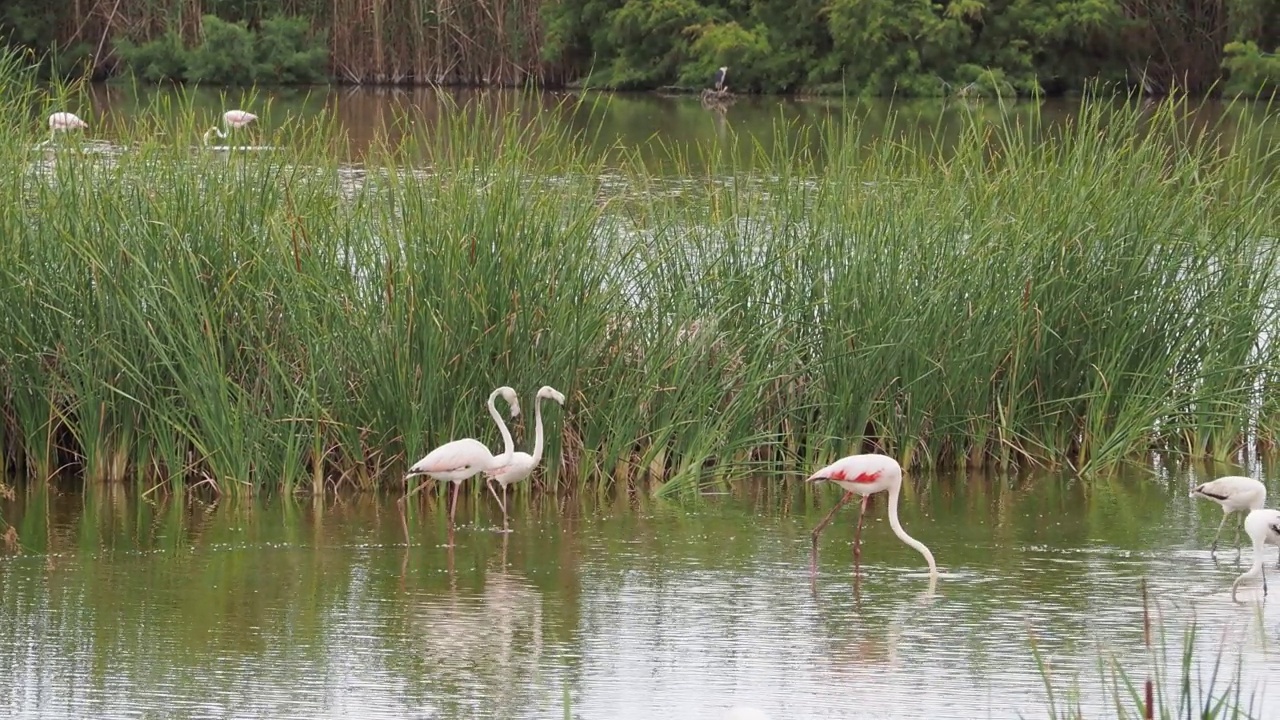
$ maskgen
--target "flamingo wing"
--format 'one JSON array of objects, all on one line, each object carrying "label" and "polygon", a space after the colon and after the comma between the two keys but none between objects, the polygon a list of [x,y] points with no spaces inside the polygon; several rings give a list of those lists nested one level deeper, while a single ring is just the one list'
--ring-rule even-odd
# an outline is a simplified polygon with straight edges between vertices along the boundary
[{"label": "flamingo wing", "polygon": [[224,120],[227,125],[236,128],[242,127],[256,120],[257,116],[246,111],[240,110],[231,110],[224,113]]},{"label": "flamingo wing", "polygon": [[1265,504],[1267,487],[1257,480],[1246,476],[1225,476],[1202,484],[1193,489],[1192,496],[1198,495],[1214,501],[1231,510],[1254,509],[1260,508]]},{"label": "flamingo wing", "polygon": [[465,471],[480,472],[493,457],[488,448],[477,440],[466,438],[447,443],[435,449],[414,464],[409,470],[409,474],[430,474]]},{"label": "flamingo wing", "polygon": [[892,457],[876,454],[861,454],[844,457],[810,475],[810,480],[826,479],[830,481],[863,484],[870,484],[886,479],[894,473],[901,474],[901,467]]},{"label": "flamingo wing", "polygon": [[51,130],[63,130],[77,128],[88,128],[88,124],[72,112],[54,112],[49,117],[49,125]]},{"label": "flamingo wing", "polygon": [[486,475],[491,479],[495,479],[507,484],[521,481],[531,475],[534,468],[533,457],[527,453],[517,451],[513,456],[512,461],[508,464],[487,470]]}]

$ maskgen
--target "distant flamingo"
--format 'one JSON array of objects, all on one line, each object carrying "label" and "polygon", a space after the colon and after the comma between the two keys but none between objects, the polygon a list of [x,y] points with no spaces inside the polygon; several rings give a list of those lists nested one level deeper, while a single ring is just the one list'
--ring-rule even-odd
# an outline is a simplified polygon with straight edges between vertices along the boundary
[{"label": "distant flamingo", "polygon": [[475,439],[468,438],[452,441],[438,447],[410,467],[405,477],[406,481],[417,475],[427,475],[436,480],[454,483],[449,518],[452,526],[456,509],[457,497],[462,481],[486,470],[509,464],[514,450],[514,443],[506,425],[494,404],[500,394],[508,401],[512,418],[519,415],[520,409],[516,393],[511,387],[503,386],[494,390],[488,398],[488,409],[498,426],[505,445],[505,452],[499,456],[492,455],[487,446]]},{"label": "distant flamingo", "polygon": [[1216,533],[1211,549],[1211,555],[1216,553],[1219,537],[1229,515],[1234,512],[1241,514],[1241,523],[1236,527],[1235,542],[1239,553],[1240,547],[1240,527],[1245,523],[1245,515],[1250,511],[1262,508],[1265,503],[1267,491],[1265,486],[1256,479],[1243,476],[1225,476],[1197,486],[1190,492],[1190,497],[1206,498],[1220,505],[1223,510],[1223,517]]},{"label": "distant flamingo", "polygon": [[57,133],[80,129],[86,129],[89,127],[87,123],[74,113],[68,112],[54,112],[48,116],[48,123],[50,131],[50,136],[49,140],[41,142],[40,146],[51,143]]},{"label": "distant flamingo", "polygon": [[489,484],[489,488],[502,509],[504,518],[504,532],[508,526],[508,515],[504,500],[506,487],[529,477],[541,459],[544,445],[544,433],[541,406],[542,399],[552,399],[563,406],[566,397],[551,386],[542,386],[537,393],[535,400],[535,438],[532,456],[523,452],[515,452],[508,464],[485,471],[488,480],[492,480],[498,483],[501,495]]},{"label": "distant flamingo", "polygon": [[[230,110],[224,113],[223,118],[224,124],[230,129],[239,129],[248,125],[258,119],[258,116],[243,110]],[[204,137],[204,144],[208,145],[213,134],[222,139],[229,137],[225,132],[214,126],[205,132]]]},{"label": "distant flamingo", "polygon": [[86,129],[89,127],[87,123],[75,114],[68,112],[54,112],[48,118],[48,122],[51,132],[62,131],[66,131],[74,129]]},{"label": "distant flamingo", "polygon": [[1237,587],[1243,581],[1261,576],[1264,597],[1268,591],[1263,567],[1264,563],[1263,555],[1267,544],[1280,546],[1280,509],[1253,509],[1245,518],[1244,525],[1246,532],[1253,541],[1253,564],[1251,569],[1240,575],[1232,584],[1232,599],[1235,600]]},{"label": "distant flamingo", "polygon": [[867,505],[871,495],[881,491],[888,490],[888,517],[892,529],[899,539],[922,554],[927,562],[931,579],[939,574],[933,555],[926,546],[908,535],[901,526],[898,517],[898,505],[902,476],[901,464],[888,456],[877,454],[859,454],[845,457],[819,470],[807,479],[811,482],[830,481],[845,489],[845,494],[812,532],[811,574],[816,575],[817,550],[820,533],[832,519],[838,510],[856,494],[862,497],[861,509],[854,541],[855,571],[860,560],[860,535]]}]

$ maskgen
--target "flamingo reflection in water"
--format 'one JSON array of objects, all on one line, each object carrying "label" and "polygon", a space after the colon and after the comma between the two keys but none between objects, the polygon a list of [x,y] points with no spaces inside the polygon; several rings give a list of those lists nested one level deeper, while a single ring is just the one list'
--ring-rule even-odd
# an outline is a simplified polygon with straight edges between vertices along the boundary
[{"label": "flamingo reflection in water", "polygon": [[529,703],[531,690],[523,683],[512,683],[510,679],[538,677],[543,651],[544,599],[540,590],[519,573],[508,569],[506,559],[509,534],[502,534],[501,569],[486,571],[481,590],[475,594],[459,593],[452,571],[447,595],[425,596],[410,604],[409,620],[421,659],[444,687],[453,683],[482,688],[485,704],[499,711],[506,710],[509,716]]}]

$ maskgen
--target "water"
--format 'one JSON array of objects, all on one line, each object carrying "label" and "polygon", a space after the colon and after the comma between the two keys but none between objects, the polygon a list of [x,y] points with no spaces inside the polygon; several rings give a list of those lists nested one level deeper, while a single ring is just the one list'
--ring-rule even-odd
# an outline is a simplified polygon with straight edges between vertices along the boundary
[{"label": "water", "polygon": [[[520,494],[513,502],[513,534],[495,533],[501,520],[487,495],[464,502],[451,546],[442,510],[425,495],[404,521],[393,499],[358,497],[211,504],[135,498],[122,491],[32,492],[0,505],[0,517],[15,527],[21,552],[0,554],[0,716],[20,718],[314,718],[560,718],[568,695],[572,717],[585,719],[716,718],[733,703],[762,707],[775,718],[1002,718],[1047,716],[1047,701],[1031,638],[1048,661],[1058,693],[1078,692],[1088,717],[1107,717],[1108,697],[1098,684],[1098,659],[1114,659],[1139,683],[1146,675],[1140,584],[1146,578],[1170,648],[1166,676],[1177,677],[1182,633],[1194,619],[1201,637],[1194,656],[1206,678],[1221,649],[1227,677],[1243,661],[1244,694],[1259,693],[1259,718],[1280,713],[1264,681],[1280,667],[1272,646],[1280,613],[1250,585],[1233,604],[1230,582],[1248,566],[1229,548],[1212,559],[1206,549],[1221,516],[1216,506],[1186,497],[1192,483],[1241,469],[1130,469],[1119,477],[1082,483],[1063,475],[914,477],[902,511],[905,528],[932,548],[946,575],[931,587],[919,556],[892,537],[879,499],[865,534],[864,576],[855,588],[849,548],[857,508],[849,508],[824,536],[819,577],[810,586],[807,533],[838,496],[831,488],[814,499],[765,479],[688,506],[626,496],[578,498]],[[799,129],[858,105],[868,138],[883,130],[888,103],[743,99],[723,113],[702,108],[696,99],[620,95],[593,112],[557,109],[555,96],[493,91],[454,98],[561,115],[602,153],[617,143],[662,159],[662,143],[733,142],[740,158],[803,140]],[[341,91],[276,95],[264,123],[334,106],[358,156],[380,135],[402,138],[398,117],[438,117],[441,98],[432,91]],[[957,133],[966,113],[1030,113],[1030,105],[926,103],[899,106],[909,129]],[[106,138],[162,90],[134,91],[102,86],[93,97],[94,138]],[[224,108],[258,106],[201,92],[193,110],[212,123]],[[1042,114],[1065,119],[1073,102],[1044,104]],[[1212,106],[1229,123],[1234,111]]]},{"label": "water", "polygon": [[[1041,102],[978,100],[895,100],[825,97],[783,99],[742,95],[726,108],[705,107],[696,96],[663,96],[647,93],[546,93],[509,90],[440,90],[428,88],[315,88],[273,91],[269,96],[258,91],[205,89],[190,92],[190,110],[175,89],[101,83],[92,87],[87,108],[76,108],[90,124],[89,137],[111,139],[147,107],[168,108],[171,115],[193,114],[198,132],[220,123],[223,110],[245,108],[262,116],[256,126],[225,142],[256,144],[255,134],[331,109],[350,144],[352,162],[359,162],[375,142],[397,147],[408,135],[449,133],[449,108],[484,108],[493,114],[515,113],[522,117],[551,113],[579,136],[590,152],[616,161],[623,151],[639,152],[652,172],[698,170],[704,167],[704,154],[711,148],[744,165],[758,154],[790,153],[801,148],[821,162],[823,155],[821,125],[829,120],[836,128],[855,122],[861,143],[890,132],[908,145],[919,145],[928,137],[948,148],[973,120],[994,125],[1010,118],[1024,127],[1037,112],[1047,124],[1059,124],[1076,115],[1079,99],[1052,99]],[[1265,103],[1193,101],[1196,118],[1228,137],[1244,116],[1257,121],[1267,113]],[[199,136],[173,139],[180,144],[200,145]]]},{"label": "water", "polygon": [[356,497],[211,503],[138,499],[119,489],[84,494],[32,491],[0,506],[23,548],[0,558],[0,716],[12,718],[316,718],[561,718],[567,688],[573,717],[585,719],[716,718],[731,704],[753,704],[777,718],[1045,718],[1048,703],[1029,639],[1033,633],[1061,693],[1076,686],[1088,718],[1107,716],[1096,669],[1099,657],[1115,658],[1138,683],[1145,677],[1140,581],[1145,578],[1170,646],[1167,673],[1177,677],[1182,632],[1194,618],[1201,636],[1195,654],[1205,678],[1221,648],[1228,677],[1242,658],[1245,696],[1257,691],[1264,718],[1280,711],[1280,698],[1266,692],[1265,679],[1280,668],[1273,646],[1280,610],[1250,585],[1233,604],[1229,584],[1251,559],[1236,561],[1230,525],[1216,561],[1207,549],[1221,515],[1216,506],[1186,497],[1191,483],[1240,469],[1224,466],[1156,472],[1140,468],[1086,485],[1061,474],[998,478],[913,475],[903,499],[903,524],[935,552],[944,575],[931,590],[921,557],[891,535],[879,497],[864,533],[864,576],[855,590],[851,571],[852,505],[824,535],[818,577],[810,586],[807,532],[838,497],[833,487],[812,498],[773,479],[750,482],[695,504],[669,504],[640,495],[583,499],[523,491],[511,500],[513,533],[503,536],[497,506],[487,495],[463,501],[451,547],[443,506],[427,491],[402,519],[394,498]]}]

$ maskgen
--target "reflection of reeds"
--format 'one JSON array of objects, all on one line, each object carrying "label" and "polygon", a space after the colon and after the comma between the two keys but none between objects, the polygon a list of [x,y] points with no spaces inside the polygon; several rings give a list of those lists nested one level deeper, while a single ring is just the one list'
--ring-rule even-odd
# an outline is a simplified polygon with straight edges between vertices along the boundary
[{"label": "reflection of reeds", "polygon": [[[1141,584],[1143,603],[1143,636],[1149,667],[1140,686],[1135,685],[1132,675],[1123,667],[1119,659],[1100,655],[1098,660],[1099,686],[1102,690],[1102,701],[1114,708],[1117,718],[1138,717],[1148,720],[1196,716],[1204,720],[1250,720],[1254,717],[1254,695],[1245,704],[1242,700],[1242,660],[1224,686],[1220,677],[1222,648],[1216,656],[1208,682],[1204,683],[1194,658],[1198,630],[1194,621],[1183,634],[1178,675],[1170,676],[1167,670],[1168,647],[1162,632],[1158,654],[1152,644],[1152,621],[1145,579]],[[1057,683],[1051,672],[1051,664],[1040,652],[1035,633],[1031,631],[1029,638],[1031,650],[1045,686],[1050,718],[1067,720],[1082,720],[1086,717],[1079,698],[1071,699],[1078,691],[1055,690]]]},{"label": "reflection of reeds", "polygon": [[[442,111],[429,134],[408,123],[400,145],[371,145],[360,173],[339,165],[343,140],[329,118],[279,118],[264,108],[255,143],[287,147],[271,157],[218,156],[190,147],[201,130],[188,102],[166,100],[116,127],[113,156],[84,153],[74,143],[36,158],[37,124],[0,126],[0,161],[22,169],[0,185],[0,442],[8,470],[40,480],[68,467],[94,480],[209,485],[224,491],[377,485],[439,442],[468,435],[497,445],[482,399],[499,383],[529,392],[549,382],[569,397],[548,432],[546,473],[581,481],[654,479],[669,493],[760,472],[791,472],[857,450],[887,451],[906,465],[1033,464],[1104,465],[1159,449],[1220,458],[1242,447],[1251,431],[1266,442],[1280,423],[1280,348],[1263,341],[1278,325],[1272,288],[1280,250],[1272,240],[1280,203],[1269,164],[1275,126],[1242,113],[1231,130],[1198,128],[1176,100],[1151,108],[1086,101],[1069,128],[975,119],[953,146],[899,141],[892,127],[870,141],[826,126],[821,166],[801,142],[743,168],[708,152],[706,178],[671,180],[636,159],[609,173],[551,113],[493,115],[471,105]],[[0,95],[0,106],[16,117],[47,100],[13,62],[4,81],[28,92]],[[407,167],[425,157],[431,171]]]}]

